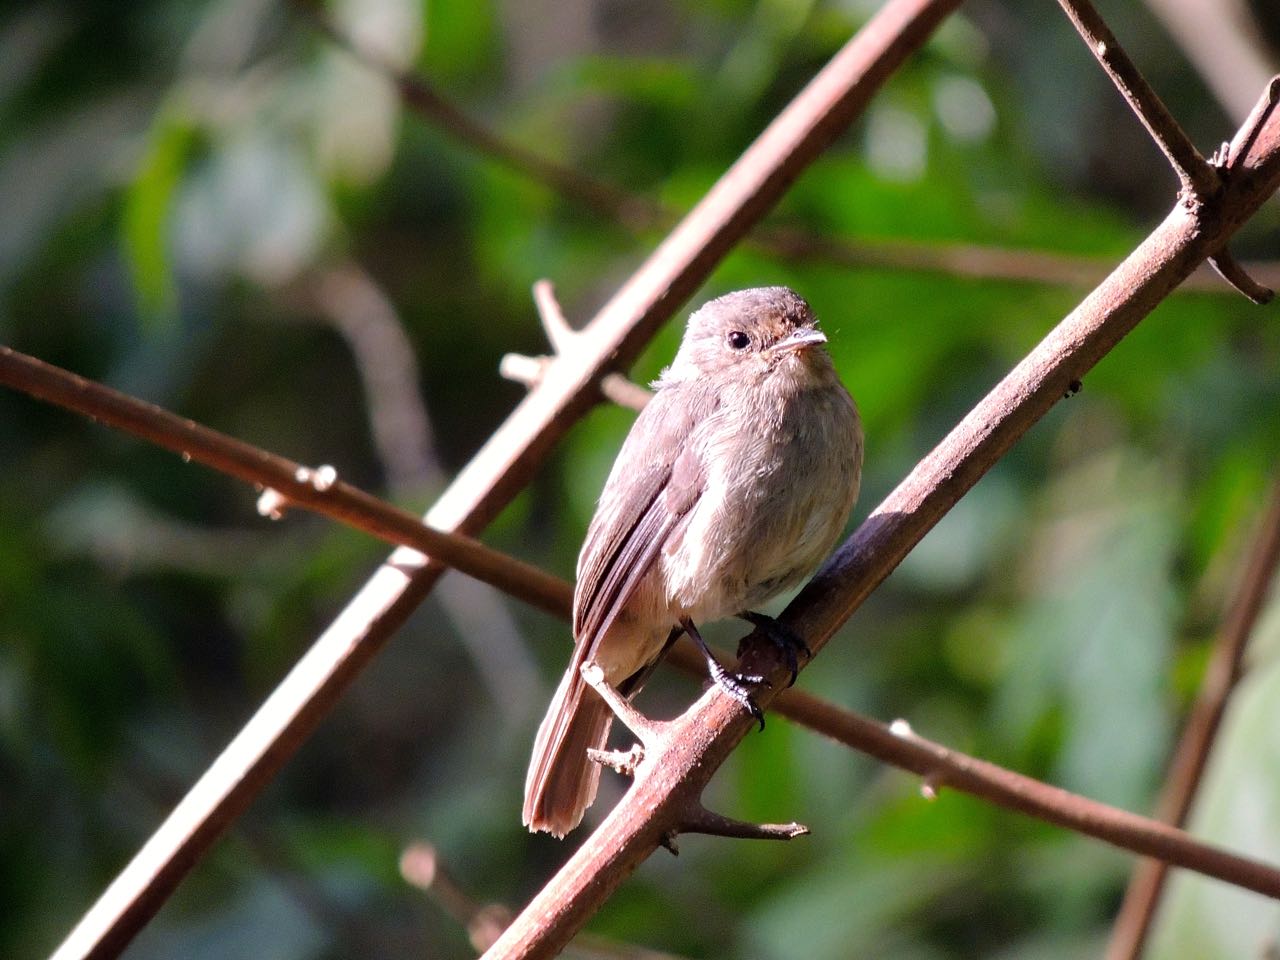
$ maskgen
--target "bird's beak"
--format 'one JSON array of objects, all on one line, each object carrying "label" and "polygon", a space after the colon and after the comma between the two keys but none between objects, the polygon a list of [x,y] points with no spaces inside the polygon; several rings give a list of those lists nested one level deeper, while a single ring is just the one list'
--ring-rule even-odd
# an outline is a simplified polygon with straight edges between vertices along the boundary
[{"label": "bird's beak", "polygon": [[827,338],[823,332],[815,328],[802,328],[774,344],[773,350],[785,352],[804,350],[827,342]]}]

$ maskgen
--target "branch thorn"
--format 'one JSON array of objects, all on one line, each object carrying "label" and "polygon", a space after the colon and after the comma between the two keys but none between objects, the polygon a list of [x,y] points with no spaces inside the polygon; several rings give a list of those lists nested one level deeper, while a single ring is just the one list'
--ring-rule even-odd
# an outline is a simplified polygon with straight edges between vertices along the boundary
[{"label": "branch thorn", "polygon": [[630,778],[634,778],[636,770],[643,761],[645,754],[642,744],[635,744],[628,750],[618,750],[614,751],[592,748],[587,749],[588,758],[593,762],[610,768],[622,775]]},{"label": "branch thorn", "polygon": [[1209,257],[1209,262],[1215,270],[1225,281],[1255,304],[1263,305],[1271,301],[1275,292],[1254,280],[1234,258],[1226,247]]},{"label": "branch thorn", "polygon": [[795,822],[783,824],[760,824],[734,819],[708,810],[700,804],[695,804],[680,827],[680,832],[748,839],[788,840],[809,834],[809,827]]}]

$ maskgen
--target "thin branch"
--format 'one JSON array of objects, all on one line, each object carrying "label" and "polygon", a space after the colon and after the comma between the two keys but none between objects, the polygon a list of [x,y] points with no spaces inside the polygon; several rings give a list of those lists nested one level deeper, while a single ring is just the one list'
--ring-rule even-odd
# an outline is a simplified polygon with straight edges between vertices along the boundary
[{"label": "thin branch", "polygon": [[[527,396],[456,479],[426,517],[438,529],[471,534],[483,528],[521,490],[558,439],[596,401],[598,380],[608,371],[633,360],[656,331],[699,286],[728,251],[768,212],[803,169],[843,132],[890,75],[958,5],[959,0],[889,0],[868,23],[793,100],[581,332],[580,349],[556,361],[555,371]],[[445,568],[419,553],[401,548],[381,567],[298,663],[65,939],[54,960],[116,956],[161,906],[182,879],[316,727],[351,682],[428,593]]]},{"label": "thin branch", "polygon": [[1265,305],[1274,298],[1274,290],[1256,281],[1234,258],[1228,249],[1224,248],[1209,258],[1209,262],[1221,278],[1256,305]]},{"label": "thin branch", "polygon": [[361,46],[336,26],[317,0],[293,0],[293,6],[303,12],[324,35],[371,70],[389,78],[405,104],[435,127],[461,143],[497,160],[509,168],[519,171],[632,230],[641,230],[670,225],[677,218],[656,203],[634,195],[620,188],[557,163],[497,134],[449,101],[423,76],[397,67],[375,52]]},{"label": "thin branch", "polygon": [[1181,183],[1184,199],[1190,202],[1204,201],[1216,192],[1220,184],[1218,174],[1199,152],[1129,57],[1089,0],[1059,0],[1060,4],[1093,54],[1171,164]]},{"label": "thin branch", "polygon": [[832,711],[829,706],[798,691],[786,691],[775,703],[791,698],[799,701],[791,705],[792,714],[802,718],[806,726],[823,729],[834,739],[889,764],[919,774],[931,799],[945,786],[976,796],[999,806],[1102,840],[1119,848],[1156,857],[1280,898],[1280,869],[1208,845],[1164,823],[1091,800],[959,752],[916,735],[903,720],[886,725],[847,710]]},{"label": "thin branch", "polygon": [[276,494],[261,501],[274,517],[292,505],[311,510],[367,532],[391,544],[409,546],[543,610],[560,616],[571,602],[572,588],[562,580],[464,535],[447,533],[425,525],[420,518],[342,481],[327,468],[312,469],[12,349],[0,345],[0,383],[143,438],[159,446]]},{"label": "thin branch", "polygon": [[[1155,815],[1161,821],[1180,828],[1185,824],[1204,772],[1230,698],[1242,674],[1245,650],[1274,581],[1280,558],[1280,479],[1272,487],[1269,506],[1262,520],[1237,589],[1219,633],[1196,700],[1190,712],[1174,754]],[[1111,960],[1133,960],[1141,955],[1167,878],[1168,864],[1159,860],[1143,860],[1136,867],[1114,925],[1106,956]]]},{"label": "thin branch", "polygon": [[[374,279],[357,263],[349,260],[312,274],[285,291],[284,302],[304,308],[299,314],[311,320],[325,318],[347,343],[363,388],[375,448],[394,498],[403,501],[421,496],[422,491],[442,488],[447,479],[436,452],[434,434],[422,393],[419,371],[412,343],[393,304]],[[537,665],[499,593],[480,580],[446,576],[437,589],[438,602],[470,656],[497,709],[509,723],[525,718],[538,689]],[[422,544],[399,544],[423,548]]]},{"label": "thin branch", "polygon": [[[805,640],[815,654],[911,549],[1004,453],[1173,289],[1228,239],[1280,185],[1280,124],[1272,116],[1221,191],[1198,206],[1179,202],[1156,230],[975,407],[870,516],[787,608],[780,621]],[[713,687],[674,723],[675,731],[656,756],[647,756],[631,789],[485,956],[492,957],[552,957],[636,867],[679,825],[679,817],[750,728],[752,720],[739,704]],[[1280,871],[1240,858],[1197,850],[1194,868],[1242,886],[1280,898]],[[745,672],[770,676],[774,686],[756,692],[760,706],[768,705],[787,677],[787,668],[770,644],[750,646],[740,666]]]},{"label": "thin branch", "polygon": [[[488,949],[510,922],[512,911],[501,903],[480,903],[467,893],[445,868],[439,851],[431,843],[415,842],[403,851],[400,860],[400,873],[406,882],[426,894],[466,930],[473,948],[481,952]],[[675,955],[620,941],[584,934],[575,939],[572,954],[576,960],[682,960]]]},{"label": "thin branch", "polygon": [[[747,244],[787,261],[817,260],[838,265],[932,272],[965,278],[1002,280],[1091,288],[1103,279],[1114,264],[1114,258],[1004,248],[971,244],[936,244],[905,241],[837,238],[782,224],[763,224],[753,230]],[[676,213],[658,202],[541,156],[500,135],[450,101],[422,75],[402,70],[364,48],[340,30],[309,0],[293,0],[332,42],[344,49],[365,66],[382,75],[401,92],[403,104],[418,117],[455,139],[460,145],[611,219],[634,231],[675,222]],[[1225,290],[1207,267],[1197,271],[1181,289],[1221,293]],[[1273,287],[1280,283],[1280,263],[1249,264],[1249,272],[1277,278],[1268,284]],[[608,377],[602,386],[608,396],[612,384]]]}]

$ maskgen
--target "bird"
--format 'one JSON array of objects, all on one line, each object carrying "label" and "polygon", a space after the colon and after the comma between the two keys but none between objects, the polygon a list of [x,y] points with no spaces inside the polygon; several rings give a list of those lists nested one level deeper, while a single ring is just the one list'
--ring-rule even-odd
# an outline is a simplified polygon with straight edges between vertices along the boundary
[{"label": "bird", "polygon": [[538,730],[525,785],[523,824],[561,838],[578,825],[597,793],[601,767],[586,752],[605,747],[613,714],[581,675],[581,666],[592,662],[624,697],[634,697],[669,646],[686,631],[705,653],[712,678],[759,717],[744,681],[719,667],[696,625],[738,615],[762,627],[777,641],[803,647],[799,640],[755,608],[799,584],[831,553],[859,494],[864,436],[856,404],[835,370],[811,307],[787,286],[769,286],[731,292],[706,303],[691,315],[675,358],[654,383],[654,393],[628,433],[602,491],[579,556],[573,608],[574,654]]}]

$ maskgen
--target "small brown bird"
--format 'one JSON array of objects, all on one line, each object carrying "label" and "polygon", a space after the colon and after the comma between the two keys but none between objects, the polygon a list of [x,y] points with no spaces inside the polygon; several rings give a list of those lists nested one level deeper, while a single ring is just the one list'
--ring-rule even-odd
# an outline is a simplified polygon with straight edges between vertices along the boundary
[{"label": "small brown bird", "polygon": [[669,645],[685,631],[704,649],[714,679],[758,715],[745,686],[714,663],[695,624],[737,615],[768,628],[774,621],[751,611],[770,598],[799,584],[830,553],[851,511],[859,490],[863,440],[857,409],[821,345],[826,341],[808,304],[788,287],[767,287],[730,293],[708,303],[691,316],[676,359],[654,385],[656,392],[631,429],[604,488],[578,561],[573,623],[576,650],[537,735],[525,789],[523,824],[561,837],[578,825],[596,793],[601,769],[587,758],[587,749],[604,747],[613,715],[580,675],[580,666],[592,661],[624,696],[634,696]]}]

